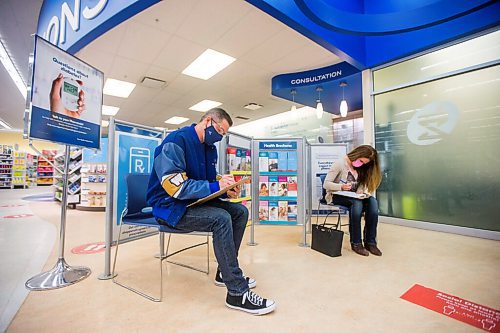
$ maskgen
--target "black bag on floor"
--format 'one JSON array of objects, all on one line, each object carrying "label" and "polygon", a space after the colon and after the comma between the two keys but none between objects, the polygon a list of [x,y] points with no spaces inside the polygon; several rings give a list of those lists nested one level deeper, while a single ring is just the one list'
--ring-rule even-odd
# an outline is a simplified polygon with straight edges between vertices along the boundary
[{"label": "black bag on floor", "polygon": [[317,224],[312,224],[312,243],[311,247],[312,249],[332,257],[342,256],[341,255],[342,244],[344,232],[337,229],[340,223],[334,228],[326,227],[325,225]]}]

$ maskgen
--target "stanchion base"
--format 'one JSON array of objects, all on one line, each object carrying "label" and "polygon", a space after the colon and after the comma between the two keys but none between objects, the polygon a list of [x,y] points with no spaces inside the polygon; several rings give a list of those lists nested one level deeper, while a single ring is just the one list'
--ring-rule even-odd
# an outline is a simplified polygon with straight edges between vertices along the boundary
[{"label": "stanchion base", "polygon": [[74,284],[84,279],[90,275],[91,271],[89,268],[80,266],[72,267],[67,264],[63,258],[59,258],[55,266],[49,271],[38,274],[29,279],[25,284],[26,288],[33,291],[40,291],[61,288]]},{"label": "stanchion base", "polygon": [[306,243],[299,243],[299,246],[302,247],[310,247],[310,244]]},{"label": "stanchion base", "polygon": [[113,276],[111,273],[107,275],[104,273],[98,276],[99,281],[100,280],[108,280],[113,278],[117,276],[116,272]]},{"label": "stanchion base", "polygon": [[250,246],[256,246],[259,244],[255,242],[248,242],[247,245]]}]

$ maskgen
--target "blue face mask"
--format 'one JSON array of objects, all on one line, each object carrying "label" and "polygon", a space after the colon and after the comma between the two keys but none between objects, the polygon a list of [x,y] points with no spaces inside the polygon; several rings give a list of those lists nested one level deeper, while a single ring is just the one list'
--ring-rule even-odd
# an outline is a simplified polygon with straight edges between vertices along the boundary
[{"label": "blue face mask", "polygon": [[204,143],[209,144],[207,145],[212,145],[215,143],[220,141],[223,137],[222,135],[218,133],[213,124],[213,122],[211,122],[211,126],[205,128],[205,136]]}]

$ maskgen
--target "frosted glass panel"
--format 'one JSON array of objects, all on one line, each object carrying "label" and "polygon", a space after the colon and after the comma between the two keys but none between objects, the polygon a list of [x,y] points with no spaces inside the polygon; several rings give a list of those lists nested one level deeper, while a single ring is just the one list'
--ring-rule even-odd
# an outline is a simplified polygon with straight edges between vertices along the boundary
[{"label": "frosted glass panel", "polygon": [[375,96],[375,129],[376,147],[380,153],[383,170],[383,181],[377,193],[381,214],[394,217],[491,230],[500,231],[500,65]]},{"label": "frosted glass panel", "polygon": [[374,71],[374,90],[378,91],[399,85],[422,80],[449,72],[492,61],[498,60],[500,52],[500,30],[492,33],[418,57],[389,67]]}]

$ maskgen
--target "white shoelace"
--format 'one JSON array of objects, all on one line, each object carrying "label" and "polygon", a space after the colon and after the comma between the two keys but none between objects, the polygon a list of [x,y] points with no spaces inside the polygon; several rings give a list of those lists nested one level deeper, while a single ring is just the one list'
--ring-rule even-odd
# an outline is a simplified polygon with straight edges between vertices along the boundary
[{"label": "white shoelace", "polygon": [[242,303],[244,304],[246,299],[248,299],[250,303],[254,304],[252,305],[261,306],[263,303],[263,298],[249,290],[249,291],[246,292],[243,297],[243,301]]}]

